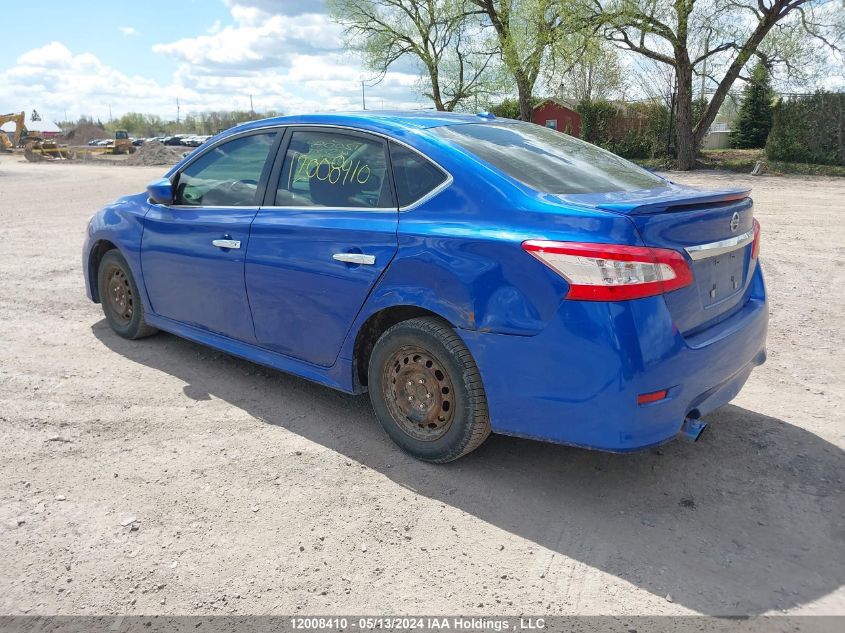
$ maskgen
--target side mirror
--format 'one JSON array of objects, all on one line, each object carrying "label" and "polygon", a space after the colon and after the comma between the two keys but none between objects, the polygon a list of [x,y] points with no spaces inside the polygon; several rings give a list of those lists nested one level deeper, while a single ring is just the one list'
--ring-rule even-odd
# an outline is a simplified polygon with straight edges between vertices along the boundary
[{"label": "side mirror", "polygon": [[147,192],[150,200],[156,204],[169,205],[173,204],[174,200],[174,193],[172,184],[169,179],[163,178],[148,185]]}]

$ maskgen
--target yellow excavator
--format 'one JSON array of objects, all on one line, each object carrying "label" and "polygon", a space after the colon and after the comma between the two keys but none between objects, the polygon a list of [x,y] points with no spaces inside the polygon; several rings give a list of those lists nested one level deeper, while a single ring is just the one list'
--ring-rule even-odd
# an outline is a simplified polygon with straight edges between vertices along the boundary
[{"label": "yellow excavator", "polygon": [[[16,126],[15,132],[11,139],[7,133],[0,131],[0,150],[9,152],[18,147],[23,147],[25,158],[30,161],[35,162],[43,160],[52,160],[67,159],[71,157],[67,145],[59,145],[55,140],[42,138],[39,133],[27,130],[25,123],[25,112],[0,115],[0,126],[8,122],[14,122]],[[37,112],[33,111],[33,120],[39,120]]]},{"label": "yellow excavator", "polygon": [[[119,154],[133,154],[137,149],[133,144],[127,130],[116,130],[113,141],[106,148],[95,148],[91,150],[76,150],[72,153],[67,145],[57,143],[51,139],[44,139],[39,133],[28,130],[25,125],[26,119],[24,112],[0,115],[0,126],[12,121],[16,125],[14,134],[10,137],[9,133],[0,130],[0,151],[10,152],[19,147],[24,148],[25,159],[34,162],[45,160],[51,160],[75,158],[77,153],[91,154],[96,153]],[[37,112],[33,111],[33,120],[38,120]]]},{"label": "yellow excavator", "polygon": [[24,131],[25,115],[24,111],[19,113],[12,113],[0,115],[0,127],[8,122],[13,122],[17,125],[12,139],[10,139],[8,134],[0,129],[0,151],[4,151],[9,152],[19,145]]}]

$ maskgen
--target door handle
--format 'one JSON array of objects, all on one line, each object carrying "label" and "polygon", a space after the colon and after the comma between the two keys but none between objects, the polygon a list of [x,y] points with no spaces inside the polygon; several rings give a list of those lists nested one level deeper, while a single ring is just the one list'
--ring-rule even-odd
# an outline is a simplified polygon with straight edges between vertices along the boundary
[{"label": "door handle", "polygon": [[376,260],[375,256],[361,253],[336,253],[331,257],[335,260],[347,263],[354,264],[374,265]]},{"label": "door handle", "polygon": [[239,249],[242,243],[238,240],[224,239],[216,239],[211,242],[213,246],[225,249]]}]

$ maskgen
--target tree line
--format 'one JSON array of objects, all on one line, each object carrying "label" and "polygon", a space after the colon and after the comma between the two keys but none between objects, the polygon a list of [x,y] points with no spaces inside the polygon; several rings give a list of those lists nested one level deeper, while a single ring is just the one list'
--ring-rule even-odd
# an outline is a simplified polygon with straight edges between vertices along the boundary
[{"label": "tree line", "polygon": [[841,61],[845,39],[845,12],[837,0],[328,0],[332,15],[345,29],[347,47],[360,52],[371,70],[378,76],[409,62],[419,69],[423,93],[438,110],[474,109],[480,103],[491,103],[495,95],[514,93],[520,119],[531,121],[538,84],[577,99],[590,101],[624,85],[626,76],[639,76],[641,92],[658,97],[668,96],[678,169],[692,169],[701,142],[737,80],[748,80],[755,64],[788,81],[807,79],[816,61],[827,56]]},{"label": "tree line", "polygon": [[212,135],[244,122],[270,117],[279,116],[279,112],[271,110],[264,112],[233,110],[231,111],[212,111],[196,113],[189,113],[177,120],[167,120],[160,116],[153,114],[130,112],[112,120],[104,122],[99,119],[84,115],[74,122],[59,122],[62,129],[86,124],[102,128],[109,136],[116,130],[126,130],[131,135],[137,138],[145,138],[178,134]]}]

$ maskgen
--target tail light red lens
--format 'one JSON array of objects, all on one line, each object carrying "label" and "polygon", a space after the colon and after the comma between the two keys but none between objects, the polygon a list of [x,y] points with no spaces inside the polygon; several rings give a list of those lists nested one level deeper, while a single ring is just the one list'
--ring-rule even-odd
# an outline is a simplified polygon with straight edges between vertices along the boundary
[{"label": "tail light red lens", "polygon": [[522,243],[523,249],[563,277],[571,285],[566,299],[593,301],[617,301],[634,299],[663,294],[691,284],[693,277],[689,266],[681,253],[668,249],[608,244],[529,240]]},{"label": "tail light red lens", "polygon": [[668,390],[664,390],[643,394],[638,395],[637,399],[637,403],[641,405],[646,404],[657,402],[666,398],[668,394]]},{"label": "tail light red lens", "polygon": [[760,225],[756,218],[753,222],[754,235],[751,255],[752,259],[758,258],[760,249]]}]

